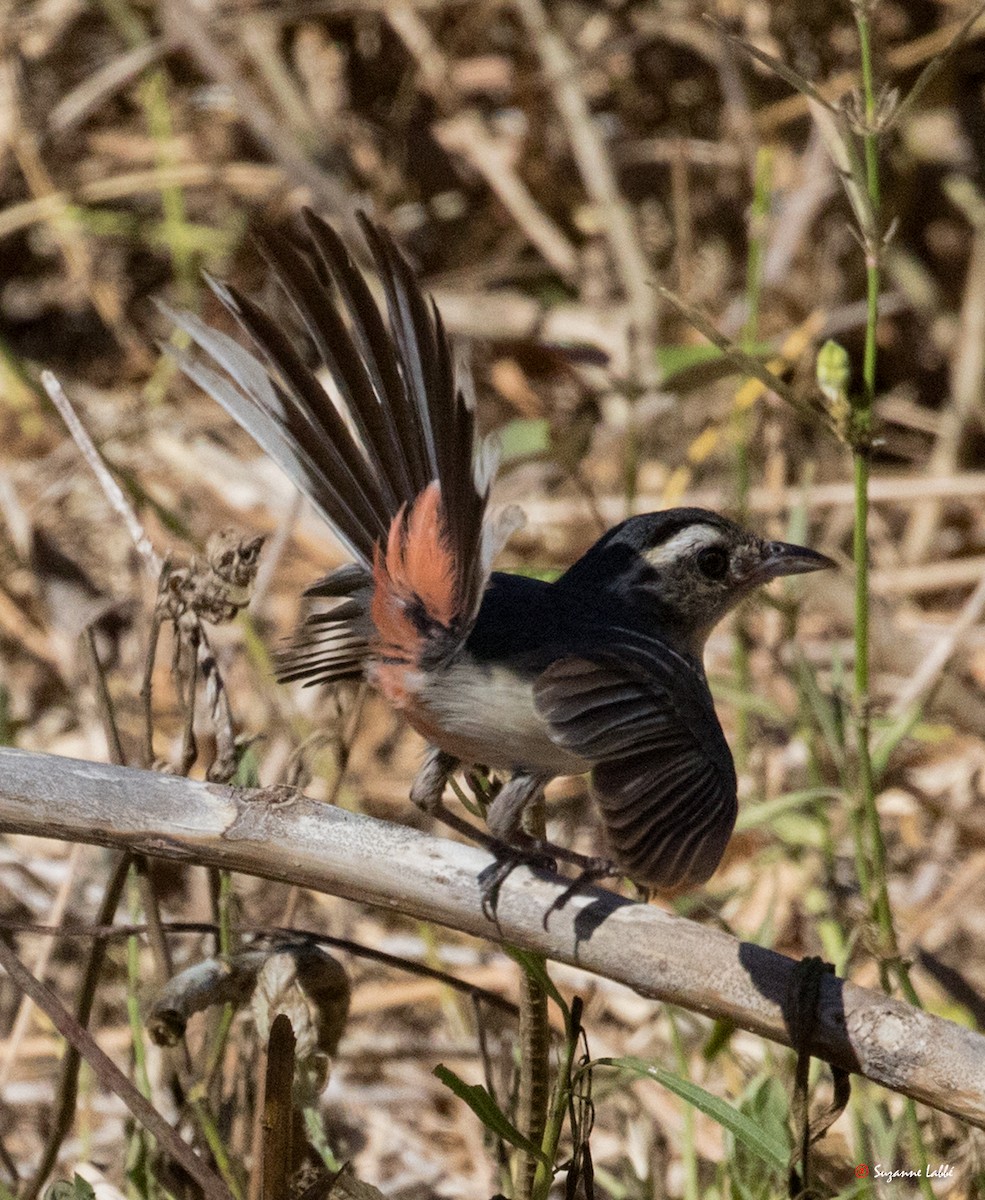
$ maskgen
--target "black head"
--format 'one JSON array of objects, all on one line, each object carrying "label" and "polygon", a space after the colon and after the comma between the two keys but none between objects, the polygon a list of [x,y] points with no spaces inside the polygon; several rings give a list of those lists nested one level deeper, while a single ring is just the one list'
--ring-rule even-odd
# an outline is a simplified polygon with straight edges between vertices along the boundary
[{"label": "black head", "polygon": [[679,508],[632,517],[605,534],[562,579],[563,585],[610,595],[651,619],[666,634],[699,655],[710,630],[740,599],[759,586],[775,578],[833,567],[834,563],[829,557],[799,545],[763,540],[716,513],[698,508]]}]

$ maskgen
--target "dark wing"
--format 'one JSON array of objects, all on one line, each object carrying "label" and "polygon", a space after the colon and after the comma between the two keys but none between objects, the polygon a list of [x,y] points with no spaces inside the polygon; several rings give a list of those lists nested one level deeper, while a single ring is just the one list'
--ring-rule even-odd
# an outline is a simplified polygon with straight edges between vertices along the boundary
[{"label": "dark wing", "polygon": [[549,722],[555,742],[594,763],[590,778],[615,860],[638,884],[667,888],[704,883],[719,864],[737,817],[736,778],[731,756],[700,669],[660,643],[648,642],[645,656],[635,649],[631,658],[615,654],[561,659],[548,668],[535,682],[535,701],[539,712]]}]

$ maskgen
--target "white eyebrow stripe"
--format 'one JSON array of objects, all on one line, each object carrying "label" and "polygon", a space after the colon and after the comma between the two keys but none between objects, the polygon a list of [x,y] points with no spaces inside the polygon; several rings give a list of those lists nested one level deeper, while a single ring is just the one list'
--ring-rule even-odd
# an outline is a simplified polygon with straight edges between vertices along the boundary
[{"label": "white eyebrow stripe", "polygon": [[696,523],[680,530],[662,543],[642,553],[652,567],[665,566],[692,555],[701,549],[715,545],[726,546],[725,537],[721,530],[709,525]]}]

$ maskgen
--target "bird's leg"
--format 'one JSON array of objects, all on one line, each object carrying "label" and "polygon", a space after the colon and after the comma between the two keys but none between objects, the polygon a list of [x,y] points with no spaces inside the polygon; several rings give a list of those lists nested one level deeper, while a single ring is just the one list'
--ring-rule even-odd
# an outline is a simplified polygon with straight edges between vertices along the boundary
[{"label": "bird's leg", "polygon": [[530,836],[523,828],[523,815],[528,805],[543,789],[547,781],[544,777],[517,772],[496,794],[487,811],[488,834],[450,809],[444,801],[444,792],[449,778],[459,764],[455,757],[435,747],[430,747],[411,788],[411,799],[418,808],[492,853],[497,860],[480,875],[483,911],[493,919],[500,888],[513,869],[521,865],[554,870],[558,859],[577,866],[581,873],[562,897],[562,904],[584,883],[617,873],[607,860],[587,857],[553,843]]},{"label": "bird's leg", "polygon": [[546,781],[543,777],[517,772],[499,791],[492,801],[487,812],[487,822],[490,832],[500,840],[515,846],[526,846],[537,841],[523,829],[523,816],[528,807],[543,791]]},{"label": "bird's leg", "polygon": [[[444,791],[449,778],[458,765],[458,760],[436,747],[430,747],[412,786],[411,799],[420,810],[434,816],[444,824],[492,853],[497,861],[480,874],[483,912],[494,921],[496,900],[502,883],[517,865],[554,868],[553,859],[546,857],[520,827],[523,809],[544,782],[527,776],[515,777],[498,792],[489,809],[490,833],[480,829],[451,810],[444,802]],[[492,819],[497,806],[504,815],[501,826],[492,827]],[[501,827],[508,836],[500,836],[497,830]],[[507,799],[503,805],[498,804],[505,793]],[[518,777],[521,781],[511,792]]]},{"label": "bird's leg", "polygon": [[429,746],[411,788],[410,797],[415,806],[424,813],[438,815],[444,806],[443,799],[444,791],[448,780],[459,763],[453,756],[434,746]]},{"label": "bird's leg", "polygon": [[589,857],[540,837],[533,836],[523,829],[523,817],[528,806],[543,790],[549,778],[517,772],[501,790],[490,805],[487,815],[487,823],[492,834],[500,840],[516,847],[535,851],[547,858],[558,860],[578,867],[580,871],[579,883],[619,873],[607,858]]},{"label": "bird's leg", "polygon": [[523,865],[544,867],[556,871],[556,864],[553,857],[543,852],[545,843],[530,835],[523,827],[524,815],[531,803],[541,796],[546,780],[540,777],[517,772],[501,788],[490,803],[486,817],[490,832],[503,849],[497,856],[497,862],[482,872],[479,878],[482,894],[482,911],[491,919],[495,920],[499,894],[502,885],[516,867]]},{"label": "bird's leg", "polygon": [[543,866],[543,855],[527,853],[497,835],[494,830],[488,833],[474,825],[448,807],[444,800],[444,792],[449,778],[460,763],[455,757],[435,747],[429,747],[424,760],[411,788],[411,800],[421,811],[433,816],[450,828],[487,849],[498,858],[512,854],[521,856],[521,861]]},{"label": "bird's leg", "polygon": [[532,835],[523,828],[524,815],[531,802],[541,795],[548,778],[517,772],[503,787],[490,805],[487,815],[487,823],[491,832],[500,842],[508,845],[510,850],[494,868],[489,868],[483,881],[483,908],[495,910],[495,900],[501,886],[513,868],[524,863],[534,864],[540,861],[555,867],[558,860],[577,867],[578,875],[545,914],[545,925],[550,914],[561,907],[583,886],[620,873],[610,860],[602,857],[588,857],[541,837]]},{"label": "bird's leg", "polygon": [[470,840],[495,852],[490,836],[448,808],[444,800],[444,791],[450,777],[459,764],[456,758],[437,747],[429,746],[422,764],[411,787],[410,798],[419,810],[438,819],[444,824],[462,834]]}]

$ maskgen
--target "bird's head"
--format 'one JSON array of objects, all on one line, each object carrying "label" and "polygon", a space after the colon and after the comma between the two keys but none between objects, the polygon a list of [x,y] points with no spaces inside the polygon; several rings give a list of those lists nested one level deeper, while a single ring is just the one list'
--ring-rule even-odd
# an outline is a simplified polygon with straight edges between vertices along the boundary
[{"label": "bird's head", "polygon": [[607,532],[563,578],[564,584],[606,593],[653,620],[659,630],[699,656],[710,631],[746,594],[777,577],[811,572],[836,566],[832,559],[809,548],[789,543],[764,540],[716,513],[696,508],[679,508],[632,517]]}]

